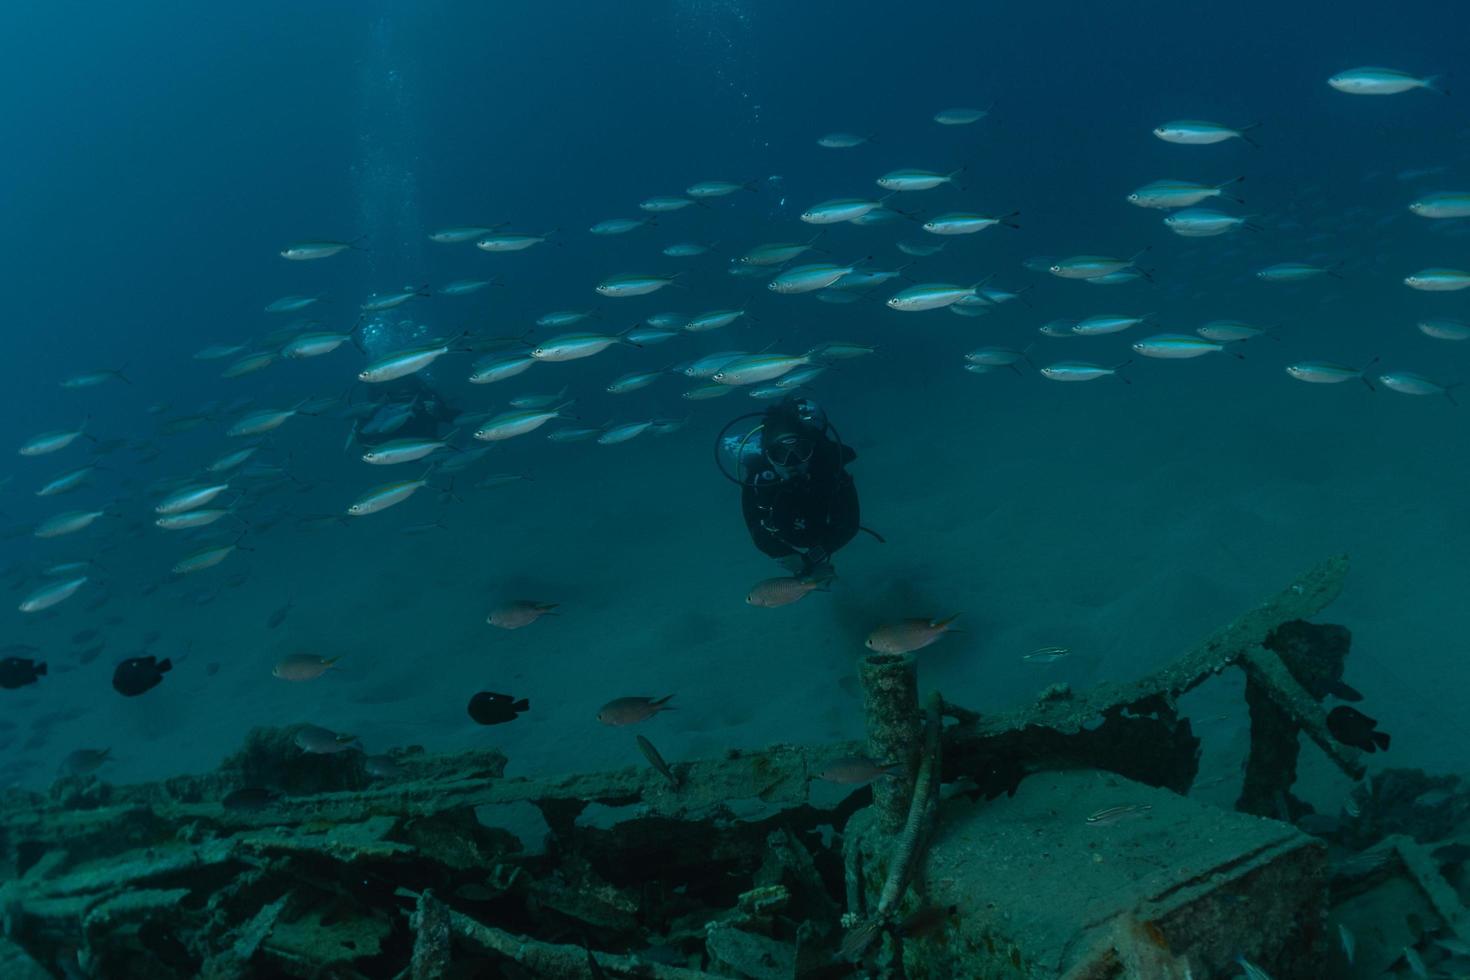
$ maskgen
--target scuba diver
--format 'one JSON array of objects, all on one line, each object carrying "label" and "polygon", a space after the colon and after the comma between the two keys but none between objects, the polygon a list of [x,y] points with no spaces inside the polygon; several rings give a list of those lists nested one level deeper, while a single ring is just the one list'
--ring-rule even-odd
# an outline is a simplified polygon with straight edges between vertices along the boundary
[{"label": "scuba diver", "polygon": [[[395,439],[439,439],[447,433],[461,412],[435,384],[427,370],[412,373],[384,382],[355,386],[348,395],[349,410],[359,396],[366,397],[369,404],[352,413],[355,420],[348,442],[370,448]],[[430,337],[429,325],[379,313],[359,318],[351,334],[353,343],[369,358],[378,358],[416,343],[426,343]]]},{"label": "scuba diver", "polygon": [[420,372],[375,387],[374,395],[379,397],[376,410],[355,425],[353,438],[368,449],[389,440],[411,438],[435,439],[441,437],[459,413],[453,404]]},{"label": "scuba diver", "polygon": [[[741,416],[727,424],[717,437],[716,456],[722,473],[742,487],[742,511],[754,545],[768,556],[786,560],[799,577],[809,575],[829,564],[832,554],[852,540],[860,529],[884,539],[860,525],[859,502],[853,478],[844,467],[856,458],[856,453],[844,444],[820,407],[808,398],[791,395],[764,412]],[[743,436],[726,435],[737,422],[756,417],[762,420]],[[733,475],[726,465],[727,455],[735,461],[737,473]]]}]

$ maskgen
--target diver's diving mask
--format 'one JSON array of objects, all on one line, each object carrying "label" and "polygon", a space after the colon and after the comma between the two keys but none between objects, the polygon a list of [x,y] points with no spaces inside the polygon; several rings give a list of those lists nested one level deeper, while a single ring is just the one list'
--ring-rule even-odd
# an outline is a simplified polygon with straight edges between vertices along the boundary
[{"label": "diver's diving mask", "polygon": [[793,433],[785,433],[765,448],[765,453],[769,461],[775,466],[790,469],[805,465],[812,457],[816,446],[812,440]]}]

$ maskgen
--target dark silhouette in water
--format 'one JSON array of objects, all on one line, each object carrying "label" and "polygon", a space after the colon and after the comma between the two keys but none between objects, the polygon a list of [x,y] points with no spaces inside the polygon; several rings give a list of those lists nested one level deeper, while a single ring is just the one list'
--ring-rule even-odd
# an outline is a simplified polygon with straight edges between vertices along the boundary
[{"label": "dark silhouette in water", "polygon": [[0,688],[11,690],[20,688],[35,683],[40,676],[47,674],[47,667],[45,663],[39,663],[27,658],[8,657],[0,661]]},{"label": "dark silhouette in water", "polygon": [[441,437],[459,413],[453,403],[421,373],[415,373],[374,387],[377,394],[384,395],[383,405],[406,405],[409,410],[408,419],[387,432],[364,432],[362,423],[355,428],[355,437],[358,442],[369,448],[396,439],[433,439]]},{"label": "dark silhouette in water", "polygon": [[799,555],[802,575],[830,561],[832,555],[860,531],[860,509],[855,483],[844,467],[857,457],[853,450],[841,442],[823,412],[813,401],[792,395],[766,411],[758,428],[741,441],[739,453],[743,516],[755,546],[775,559]]},{"label": "dark silhouette in water", "polygon": [[529,699],[516,700],[510,695],[494,692],[478,692],[470,699],[467,710],[471,718],[480,725],[500,724],[514,721],[519,714],[529,710]]},{"label": "dark silhouette in water", "polygon": [[1329,730],[1335,739],[1344,744],[1353,746],[1369,753],[1390,748],[1391,735],[1377,730],[1378,721],[1349,706],[1338,706],[1328,713],[1326,721]]},{"label": "dark silhouette in water", "polygon": [[139,696],[161,683],[164,674],[173,668],[170,659],[157,660],[152,655],[127,659],[117,665],[112,682],[114,689],[124,696],[132,697]]}]

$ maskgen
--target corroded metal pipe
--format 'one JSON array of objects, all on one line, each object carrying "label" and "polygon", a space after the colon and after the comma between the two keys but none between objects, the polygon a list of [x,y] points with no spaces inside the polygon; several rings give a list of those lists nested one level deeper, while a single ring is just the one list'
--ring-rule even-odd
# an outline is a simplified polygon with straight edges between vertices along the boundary
[{"label": "corroded metal pipe", "polygon": [[898,779],[886,778],[873,782],[874,803],[879,816],[879,826],[884,833],[895,834],[903,827],[906,819],[922,743],[923,729],[918,697],[915,659],[909,655],[874,654],[863,658],[860,667],[867,725],[869,757],[879,764],[902,763],[904,771]]},{"label": "corroded metal pipe", "polygon": [[[840,951],[844,959],[855,960],[860,958],[892,919],[905,890],[912,879],[937,809],[942,765],[941,748],[943,698],[935,691],[928,703],[921,760],[913,784],[912,796],[902,829],[893,842],[884,886],[873,914],[850,931],[843,940]],[[850,896],[849,907],[854,907]]]}]

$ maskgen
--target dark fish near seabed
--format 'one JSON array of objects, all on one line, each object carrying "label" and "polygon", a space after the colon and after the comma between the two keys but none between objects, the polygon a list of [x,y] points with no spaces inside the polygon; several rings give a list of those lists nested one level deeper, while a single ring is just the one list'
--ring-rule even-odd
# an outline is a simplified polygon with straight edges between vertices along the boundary
[{"label": "dark fish near seabed", "polygon": [[1353,708],[1344,705],[1334,708],[1327,716],[1326,721],[1329,731],[1337,741],[1370,753],[1390,748],[1391,735],[1377,730],[1378,721]]},{"label": "dark fish near seabed", "polygon": [[110,760],[110,749],[81,749],[72,752],[64,758],[60,767],[61,774],[65,776],[77,776],[86,775],[96,771],[106,762]]},{"label": "dark fish near seabed", "polygon": [[115,670],[112,683],[113,688],[121,694],[130,697],[138,696],[157,686],[163,680],[163,674],[172,669],[172,664],[169,659],[157,660],[153,655],[128,659],[120,663]]},{"label": "dark fish near seabed", "polygon": [[516,700],[510,695],[494,692],[484,691],[476,693],[470,700],[467,709],[471,719],[482,725],[492,725],[510,722],[516,719],[519,714],[529,710],[529,699]]},{"label": "dark fish near seabed", "polygon": [[0,689],[13,690],[35,683],[39,677],[47,674],[47,665],[23,658],[8,657],[0,661]]},{"label": "dark fish near seabed", "polygon": [[675,709],[665,703],[673,697],[673,694],[656,699],[642,696],[618,698],[604,705],[597,714],[597,719],[602,723],[614,726],[622,726],[636,723],[645,720],[662,711]]},{"label": "dark fish near seabed", "polygon": [[665,761],[657,749],[648,739],[641,735],[636,735],[636,741],[641,751],[652,767],[669,782],[670,786],[677,789],[680,781]]}]

